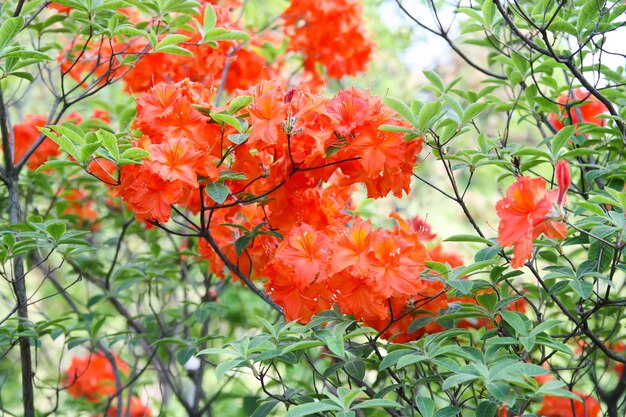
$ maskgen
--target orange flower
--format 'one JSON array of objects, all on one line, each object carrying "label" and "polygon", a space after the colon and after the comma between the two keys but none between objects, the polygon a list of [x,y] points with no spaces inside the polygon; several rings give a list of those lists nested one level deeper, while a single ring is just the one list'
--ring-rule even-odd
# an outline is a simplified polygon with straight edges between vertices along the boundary
[{"label": "orange flower", "polygon": [[[127,417],[152,417],[151,410],[142,402],[140,398],[134,396],[130,398],[130,403],[127,403],[124,399],[121,415]],[[108,408],[107,415],[109,417],[116,417],[118,410],[117,402],[115,402]]]},{"label": "orange flower", "polygon": [[372,227],[370,222],[357,218],[351,227],[337,234],[333,241],[333,254],[331,258],[331,273],[334,274],[349,268],[358,274],[367,274],[370,267],[370,262],[367,255],[370,249],[372,241]]},{"label": "orange flower", "polygon": [[[621,342],[621,341],[612,346],[612,350],[617,353],[618,352],[622,352],[626,351],[626,342]],[[622,362],[617,362],[614,368],[616,372],[620,374],[624,372],[626,365]]]},{"label": "orange flower", "polygon": [[290,265],[293,269],[295,273],[296,284],[300,287],[304,287],[319,279],[325,279],[327,276],[327,271],[330,254],[330,239],[307,224],[303,224],[294,228],[280,245],[275,254],[275,259],[286,265]]},{"label": "orange flower", "polygon": [[[70,365],[66,372],[66,378],[67,390],[70,395],[74,397],[82,397],[91,402],[97,402],[101,400],[106,396],[110,396],[116,393],[115,382],[115,373],[112,365],[108,358],[102,353],[97,352],[83,358],[73,357]],[[121,374],[126,374],[130,371],[128,365],[113,354],[118,372]]]},{"label": "orange flower", "polygon": [[505,197],[496,204],[497,215],[500,219],[498,241],[502,246],[514,246],[514,255],[510,265],[514,268],[520,268],[531,258],[533,241],[542,233],[551,238],[564,239],[567,233],[565,224],[561,222],[564,215],[563,208],[565,193],[570,182],[569,172],[566,163],[559,163],[557,167],[557,179],[559,188],[546,192],[546,182],[541,178],[520,177],[508,189]]},{"label": "orange flower", "polygon": [[150,150],[152,163],[149,166],[149,170],[167,181],[174,181],[178,180],[182,183],[190,187],[199,187],[195,170],[195,166],[199,159],[200,153],[191,147],[188,141],[183,138],[177,137],[168,140],[160,144],[151,145]]},{"label": "orange flower", "polygon": [[372,53],[374,45],[368,36],[363,17],[363,5],[357,0],[326,0],[322,2],[314,0],[293,0],[290,5],[283,13],[285,21],[285,31],[289,38],[289,50],[303,53],[305,70],[313,74],[317,74],[316,63],[320,63],[326,67],[328,75],[334,78],[340,78],[346,75],[354,75],[358,72],[365,70]]},{"label": "orange flower", "polygon": [[[564,126],[563,120],[568,124],[575,125],[582,122],[591,123],[601,126],[605,126],[606,120],[596,117],[608,111],[605,105],[583,88],[571,90],[559,97],[557,101],[563,108],[559,115],[551,114],[548,121],[558,130],[562,129]],[[568,113],[566,105],[571,105]]]},{"label": "orange flower", "polygon": [[[14,140],[14,163],[18,163],[29,149],[36,141],[40,134],[37,128],[45,126],[47,119],[46,115],[28,115],[24,121],[20,123],[16,123],[13,128]],[[29,169],[34,170],[47,161],[51,157],[61,155],[57,143],[46,137],[42,143],[29,158],[27,164]]]},{"label": "orange flower", "polygon": [[597,417],[600,413],[600,406],[597,400],[590,396],[586,396],[576,391],[572,391],[582,398],[583,402],[566,398],[553,396],[544,396],[541,409],[538,411],[538,415],[546,417]]},{"label": "orange flower", "polygon": [[425,269],[424,262],[428,259],[426,249],[417,239],[410,241],[400,236],[387,233],[379,233],[372,246],[372,251],[369,255],[369,260],[374,281],[373,286],[383,297],[389,297],[393,295],[410,294],[416,294],[422,285],[419,275],[421,271]]}]

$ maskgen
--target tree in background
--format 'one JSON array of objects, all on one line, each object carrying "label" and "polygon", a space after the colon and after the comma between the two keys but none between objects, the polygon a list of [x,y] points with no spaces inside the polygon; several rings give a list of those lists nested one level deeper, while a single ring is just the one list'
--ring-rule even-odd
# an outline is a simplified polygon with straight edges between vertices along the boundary
[{"label": "tree in background", "polygon": [[[624,2],[428,2],[422,5],[345,0],[274,2],[149,0],[145,1],[66,0],[57,2],[13,0],[1,4],[0,53],[0,126],[2,135],[0,260],[5,306],[0,323],[1,370],[0,407],[5,415],[196,416],[332,415],[337,416],[621,416],[626,410],[624,307],[626,303],[624,121],[626,55],[609,47],[609,40],[624,29]],[[394,67],[392,42],[406,32],[389,32],[377,11],[391,8],[416,30],[442,39],[460,62],[463,76],[451,79],[448,71],[425,71],[420,91],[410,92],[386,73]],[[435,228],[420,207],[430,206],[451,219],[446,228]],[[359,74],[369,70],[370,88],[357,88]]]}]

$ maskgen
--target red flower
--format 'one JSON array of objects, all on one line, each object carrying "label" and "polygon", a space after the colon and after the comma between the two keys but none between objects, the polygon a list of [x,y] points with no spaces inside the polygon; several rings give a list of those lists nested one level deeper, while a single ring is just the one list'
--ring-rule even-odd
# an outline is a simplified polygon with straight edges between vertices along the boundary
[{"label": "red flower", "polygon": [[[607,107],[595,97],[582,88],[571,90],[559,97],[557,101],[563,108],[559,115],[551,114],[548,121],[558,130],[564,128],[564,122],[568,124],[575,125],[582,122],[591,123],[601,126],[605,126],[606,120],[596,117],[608,111]],[[571,105],[568,112],[566,105]]]},{"label": "red flower", "polygon": [[598,401],[590,396],[583,396],[580,392],[574,391],[573,392],[582,398],[583,402],[561,397],[551,396],[544,396],[542,406],[537,414],[546,417],[597,417],[600,413],[600,407]]},{"label": "red flower", "polygon": [[[94,353],[89,356],[80,358],[73,357],[70,365],[66,372],[66,378],[67,390],[70,395],[74,397],[81,397],[90,402],[97,402],[103,399],[103,397],[110,396],[116,393],[115,380],[115,373],[112,365],[109,359],[102,353]],[[129,369],[128,365],[122,361],[114,354],[117,370],[120,375],[128,373]]]},{"label": "red flower", "polygon": [[[121,415],[127,417],[151,417],[152,415],[151,411],[138,397],[132,396],[129,405],[126,400],[123,401],[123,405]],[[117,417],[118,407],[116,401],[108,408],[107,415],[109,417]]]},{"label": "red flower", "polygon": [[514,255],[510,265],[514,268],[520,268],[532,255],[533,240],[543,233],[550,238],[565,239],[567,232],[565,224],[561,222],[563,215],[563,205],[565,201],[565,192],[571,181],[566,162],[557,164],[557,179],[559,188],[550,191],[546,191],[546,182],[541,178],[519,177],[513,185],[507,190],[506,197],[496,203],[497,214],[500,219],[498,242],[504,246],[514,246]]},{"label": "red flower", "polygon": [[[36,141],[40,134],[37,128],[45,126],[47,119],[46,115],[28,115],[23,122],[15,124],[13,129],[14,137],[14,163],[20,161],[25,154]],[[45,138],[41,144],[29,158],[27,164],[28,168],[34,170],[47,161],[50,157],[60,155],[59,146],[49,138]]]}]

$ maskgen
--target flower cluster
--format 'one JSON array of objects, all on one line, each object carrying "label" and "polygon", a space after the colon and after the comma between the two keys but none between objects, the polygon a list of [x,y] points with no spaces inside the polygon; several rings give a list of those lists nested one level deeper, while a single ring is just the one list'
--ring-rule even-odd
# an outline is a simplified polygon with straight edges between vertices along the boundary
[{"label": "flower cluster", "polygon": [[[129,366],[115,355],[112,356],[115,362],[115,370],[110,359],[102,353],[97,352],[85,357],[73,357],[70,365],[65,372],[65,382],[68,394],[76,398],[81,398],[91,403],[99,403],[106,404],[110,397],[118,397],[115,382],[116,378],[128,374]],[[151,417],[151,410],[137,397],[130,397],[128,408],[125,403],[121,414],[135,417]],[[106,412],[109,417],[117,415],[118,406],[116,398]]]},{"label": "flower cluster", "polygon": [[[210,107],[213,90],[185,80],[175,84],[159,84],[138,99],[136,126],[145,135],[135,143],[150,153],[144,164],[123,166],[122,181],[116,192],[121,195],[140,220],[154,220],[166,224],[171,214],[171,205],[178,204],[197,212],[203,207],[224,208],[249,202],[245,195],[263,196],[273,194],[266,205],[267,221],[273,227],[285,230],[312,213],[312,207],[318,207],[327,216],[335,216],[334,202],[345,200],[345,191],[338,191],[339,196],[319,197],[323,194],[333,193],[333,187],[322,191],[320,184],[331,179],[341,189],[356,183],[365,183],[370,197],[384,196],[391,192],[398,196],[409,190],[412,170],[422,143],[420,139],[407,142],[400,133],[379,131],[378,127],[383,124],[402,124],[393,111],[382,104],[381,99],[355,89],[340,91],[332,100],[311,93],[304,87],[285,91],[279,81],[263,81],[249,90],[251,101],[246,113],[240,111],[239,120],[252,128],[249,133],[241,134],[232,126],[218,122],[221,112],[212,117],[205,114],[210,111],[217,113],[220,109]],[[200,199],[204,187],[218,182],[225,185],[231,192],[217,207],[206,195]]]},{"label": "flower cluster", "polygon": [[[179,33],[190,38],[180,46],[189,51],[190,55],[177,55],[166,53],[148,53],[123,77],[127,90],[133,92],[145,92],[155,85],[162,82],[176,82],[185,79],[200,83],[206,86],[219,85],[222,81],[222,75],[225,75],[223,88],[230,93],[237,89],[245,89],[254,84],[259,80],[273,78],[278,75],[279,64],[272,65],[257,51],[261,48],[263,43],[271,41],[271,33],[264,36],[255,36],[251,34],[252,38],[244,44],[236,41],[219,41],[217,48],[202,41],[202,34],[198,31],[183,31]],[[244,31],[233,15],[230,7],[214,5],[212,7],[216,16],[216,27],[232,30]],[[200,9],[200,14],[197,18],[197,24],[203,21],[203,15],[209,6],[205,5]]]},{"label": "flower cluster", "polygon": [[558,161],[556,168],[556,177],[558,188],[548,191],[546,189],[546,181],[541,178],[519,177],[507,190],[506,197],[497,202],[496,209],[500,222],[498,232],[498,242],[504,246],[514,246],[514,253],[510,264],[514,268],[521,268],[532,256],[533,240],[543,233],[549,238],[564,239],[567,234],[566,226],[563,222],[564,214],[565,195],[571,182],[567,161]]},{"label": "flower cluster", "polygon": [[364,71],[372,53],[374,46],[372,41],[368,36],[363,17],[363,6],[359,0],[327,0],[322,2],[314,0],[294,0],[282,14],[285,21],[285,32],[289,38],[289,49],[304,54],[304,70],[318,77],[317,63],[323,65],[329,77],[340,78],[346,75],[355,75],[360,71]]}]

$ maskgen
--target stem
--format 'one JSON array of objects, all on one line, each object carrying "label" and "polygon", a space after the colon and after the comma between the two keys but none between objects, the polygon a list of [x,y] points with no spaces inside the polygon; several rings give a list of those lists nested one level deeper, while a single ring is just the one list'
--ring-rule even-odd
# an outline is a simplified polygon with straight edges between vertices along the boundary
[{"label": "stem", "polygon": [[[9,128],[9,122],[7,110],[5,105],[1,87],[0,89],[0,130],[2,134],[2,147],[4,155],[8,194],[9,222],[14,225],[20,223],[21,213],[19,198],[19,174],[14,169],[13,163],[14,145]],[[19,340],[22,381],[22,396],[24,417],[35,417],[33,382],[33,369],[29,338],[22,336]],[[15,256],[13,260],[13,277],[12,284],[16,299],[18,317],[21,323],[28,321],[28,300],[24,272],[23,256]]]}]

